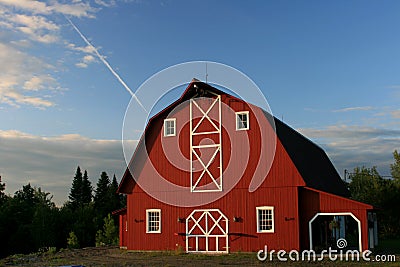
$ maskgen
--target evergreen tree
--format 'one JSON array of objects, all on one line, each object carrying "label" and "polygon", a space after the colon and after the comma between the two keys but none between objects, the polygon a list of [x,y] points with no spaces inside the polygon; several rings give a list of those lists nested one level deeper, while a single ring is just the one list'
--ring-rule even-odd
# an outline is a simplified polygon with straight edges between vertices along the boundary
[{"label": "evergreen tree", "polygon": [[92,200],[92,191],[93,189],[90,180],[89,180],[87,171],[85,170],[82,181],[82,186],[81,190],[82,196],[82,202],[83,204],[87,204],[91,202]]},{"label": "evergreen tree", "polygon": [[[106,206],[109,200],[107,199],[110,185],[110,180],[106,172],[103,171],[101,174],[96,186],[95,194],[94,196],[95,208],[98,209]],[[107,214],[104,214],[103,218]]]},{"label": "evergreen tree", "polygon": [[69,196],[69,199],[72,205],[76,207],[82,203],[82,189],[83,179],[81,170],[79,166],[78,165],[75,176],[73,180],[72,185]]},{"label": "evergreen tree", "polygon": [[393,153],[394,161],[395,161],[394,163],[390,165],[391,170],[391,174],[395,181],[396,181],[397,185],[400,185],[400,155],[396,149]]},{"label": "evergreen tree", "polygon": [[1,180],[1,175],[0,177],[0,206],[4,203],[6,202],[7,197],[5,193],[4,194],[5,188],[5,183],[2,183]]},{"label": "evergreen tree", "polygon": [[109,189],[109,193],[112,205],[112,209],[110,212],[117,210],[123,207],[124,207],[122,196],[123,195],[121,195],[117,193],[118,187],[118,182],[117,182],[115,174],[114,174],[112,182]]}]

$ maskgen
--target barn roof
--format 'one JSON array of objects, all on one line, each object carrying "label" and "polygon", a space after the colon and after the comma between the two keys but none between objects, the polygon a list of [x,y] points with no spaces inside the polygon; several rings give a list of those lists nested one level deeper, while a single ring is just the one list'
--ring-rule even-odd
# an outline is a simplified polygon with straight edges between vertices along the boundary
[{"label": "barn roof", "polygon": [[[273,117],[278,138],[282,144],[304,180],[308,187],[341,196],[346,197],[350,195],[343,181],[340,177],[332,163],[324,151],[316,144],[292,128],[275,117]],[[151,118],[149,121],[145,131],[145,133],[154,120],[160,116],[167,114],[182,102],[198,95],[206,95],[208,91],[220,94],[226,94],[226,93],[208,84],[202,82],[194,78],[179,99]],[[119,193],[129,193],[123,189],[129,181],[134,182],[127,167],[118,190]],[[268,121],[272,121],[269,112],[263,111]],[[139,142],[138,147],[143,146],[143,137]],[[131,163],[133,162],[138,148],[137,148],[132,158]],[[133,188],[131,185],[126,188]]]},{"label": "barn roof", "polygon": [[292,160],[308,187],[341,196],[349,197],[350,195],[343,180],[340,177],[335,168],[323,149],[310,140],[281,121],[274,117],[277,136]]}]

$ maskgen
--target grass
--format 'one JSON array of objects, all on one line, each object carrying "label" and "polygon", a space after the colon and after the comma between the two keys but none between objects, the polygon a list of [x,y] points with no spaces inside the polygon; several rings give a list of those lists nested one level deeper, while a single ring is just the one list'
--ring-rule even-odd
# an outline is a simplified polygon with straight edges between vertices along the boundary
[{"label": "grass", "polygon": [[[75,265],[83,265],[87,267],[94,266],[164,266],[233,266],[361,266],[400,266],[400,253],[397,253],[397,262],[367,262],[337,261],[333,262],[326,258],[322,261],[308,262],[295,262],[293,261],[281,262],[275,257],[273,261],[268,261],[260,262],[257,258],[256,253],[241,252],[219,255],[193,254],[186,254],[183,250],[159,252],[144,252],[120,250],[118,247],[110,247],[106,248],[63,249],[57,252],[53,251],[49,252],[41,252],[24,255],[18,254],[0,260],[0,266],[52,266]],[[396,250],[400,247],[400,240],[386,240],[381,243],[379,249],[388,251],[388,248]],[[377,250],[376,254],[383,254]]]}]

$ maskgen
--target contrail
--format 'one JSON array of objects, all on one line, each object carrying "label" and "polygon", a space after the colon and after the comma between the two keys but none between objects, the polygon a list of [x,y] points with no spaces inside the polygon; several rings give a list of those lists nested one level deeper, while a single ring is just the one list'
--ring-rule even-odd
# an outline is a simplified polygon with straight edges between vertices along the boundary
[{"label": "contrail", "polygon": [[86,44],[92,48],[97,56],[104,64],[117,79],[132,96],[136,101],[144,110],[146,112],[147,112],[146,108],[144,106],[133,92],[117,73],[114,70],[111,66],[107,61],[104,56],[99,53],[98,51],[90,42],[80,31],[71,20],[67,17],[65,17],[71,25],[84,41]]}]

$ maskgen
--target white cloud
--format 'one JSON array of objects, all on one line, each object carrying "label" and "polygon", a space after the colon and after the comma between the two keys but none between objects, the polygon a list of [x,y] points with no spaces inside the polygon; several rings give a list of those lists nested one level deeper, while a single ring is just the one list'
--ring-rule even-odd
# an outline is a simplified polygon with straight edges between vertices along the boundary
[{"label": "white cloud", "polygon": [[107,7],[111,7],[116,5],[116,1],[114,0],[95,0],[95,3],[101,6]]},{"label": "white cloud", "polygon": [[357,107],[349,107],[336,110],[332,111],[335,112],[342,112],[359,111],[367,111],[375,109],[373,108],[375,107],[367,106],[361,106]]},{"label": "white cloud", "polygon": [[78,2],[74,2],[70,4],[64,4],[57,1],[53,1],[46,3],[34,0],[0,0],[0,4],[18,9],[35,14],[46,14],[46,15],[54,13],[59,13],[65,15],[73,16],[78,17],[87,17],[91,18],[95,16],[92,14],[98,10],[95,8],[91,7],[89,3]]},{"label": "white cloud", "polygon": [[91,55],[87,55],[83,57],[83,62],[88,63],[95,61],[95,58]]},{"label": "white cloud", "polygon": [[311,128],[300,128],[299,131],[306,136],[310,138],[346,138],[344,139],[353,138],[358,139],[362,138],[379,137],[377,136],[385,137],[400,136],[400,130],[392,129],[386,129],[370,127],[360,126],[338,125],[329,126],[321,129]]},{"label": "white cloud", "polygon": [[87,68],[88,66],[88,64],[81,62],[79,62],[75,64],[76,67],[83,68]]},{"label": "white cloud", "polygon": [[39,95],[33,93],[40,90],[53,90],[56,88],[57,84],[56,80],[50,75],[45,73],[53,68],[52,66],[35,57],[34,57],[8,45],[0,43],[0,62],[4,62],[4,64],[0,64],[0,104],[5,103],[12,106],[29,105],[40,108],[44,108],[54,106],[53,102],[44,99]]},{"label": "white cloud", "polygon": [[96,61],[95,57],[91,55],[85,55],[82,59],[82,61],[75,64],[75,66],[79,67],[80,68],[87,68],[89,64]]},{"label": "white cloud", "polygon": [[[57,87],[57,81],[50,73],[57,70],[52,65],[45,62],[40,52],[40,45],[46,45],[51,44],[56,45],[60,43],[62,25],[57,23],[57,15],[62,15],[72,17],[80,17],[93,18],[98,9],[94,8],[87,2],[72,2],[53,0],[49,1],[23,0],[0,0],[0,30],[6,33],[6,40],[3,39],[0,43],[0,83],[0,104],[7,104],[11,106],[18,107],[24,105],[37,107],[42,109],[56,105],[46,97],[41,95],[42,91],[54,91]],[[90,57],[84,60],[90,63]],[[50,46],[46,46],[44,51],[48,50]]]},{"label": "white cloud", "polygon": [[343,174],[344,169],[351,170],[358,166],[366,166],[368,167],[377,166],[382,176],[390,174],[390,163],[393,163],[392,152],[396,149],[400,150],[400,130],[357,126],[339,125],[335,125],[319,129],[310,128],[304,129],[298,129],[302,134],[311,139],[316,143],[322,146],[332,160],[339,173]]},{"label": "white cloud", "polygon": [[90,45],[81,47],[74,45],[76,44],[70,43],[68,45],[67,43],[67,48],[69,48],[69,49],[81,52],[88,54],[93,54],[95,53],[94,48],[93,46],[88,46]]},{"label": "white cloud", "polygon": [[[6,184],[6,192],[13,193],[29,182],[36,186],[40,186],[44,190],[52,193],[57,204],[62,205],[67,199],[73,176],[78,165],[83,169],[87,169],[93,186],[95,185],[99,176],[101,171],[105,171],[111,176],[115,173],[119,180],[125,170],[126,165],[123,156],[121,140],[96,140],[83,137],[77,134],[69,134],[51,137],[42,137],[14,130],[6,131],[0,130],[0,159],[0,174],[3,180]],[[136,145],[137,141],[132,141],[132,146]]]},{"label": "white cloud", "polygon": [[400,110],[396,110],[391,112],[392,117],[396,119],[400,119]]},{"label": "white cloud", "polygon": [[60,27],[54,23],[50,21],[48,21],[45,17],[41,16],[30,16],[23,14],[16,14],[16,15],[10,18],[10,20],[18,24],[23,25],[36,30],[44,29],[52,31],[57,30],[59,30]]},{"label": "white cloud", "polygon": [[26,90],[33,91],[37,91],[45,89],[49,89],[45,87],[50,84],[55,84],[56,82],[54,78],[49,75],[42,75],[38,76],[34,76],[30,79],[25,82],[23,88]]}]

